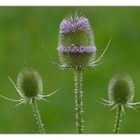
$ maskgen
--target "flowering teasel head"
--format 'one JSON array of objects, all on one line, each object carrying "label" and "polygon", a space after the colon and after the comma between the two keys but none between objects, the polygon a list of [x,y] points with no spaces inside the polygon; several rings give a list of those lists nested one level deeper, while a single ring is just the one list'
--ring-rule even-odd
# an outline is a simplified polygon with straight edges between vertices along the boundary
[{"label": "flowering teasel head", "polygon": [[109,45],[110,41],[104,51],[96,61],[95,59],[96,49],[93,38],[93,34],[92,29],[88,20],[86,17],[75,14],[74,16],[67,17],[63,19],[60,25],[59,36],[59,41],[57,49],[60,58],[61,64],[56,63],[53,59],[49,56],[51,60],[53,63],[61,68],[73,68],[74,72],[74,80],[75,90],[74,88],[75,94],[75,107],[76,129],[78,134],[82,134],[84,129],[84,125],[83,123],[84,121],[82,116],[83,110],[83,101],[82,96],[83,98],[83,93],[82,89],[83,83],[82,85],[83,77],[82,72],[85,67],[92,67],[96,66],[98,62],[102,59]]},{"label": "flowering teasel head", "polygon": [[61,64],[66,67],[73,67],[71,68],[80,67],[85,67],[89,65],[94,59],[95,57],[96,49],[93,38],[93,34],[92,29],[89,22],[87,18],[83,16],[73,15],[75,16],[68,17],[63,19],[60,25],[59,36],[59,41],[58,48],[57,48],[60,58]]},{"label": "flowering teasel head", "polygon": [[68,17],[63,19],[60,25],[59,36],[59,43],[57,49],[60,57],[61,65],[59,65],[60,67],[65,68],[73,68],[74,70],[74,80],[75,90],[74,88],[75,94],[75,120],[76,130],[78,134],[82,134],[84,129],[84,120],[82,116],[83,110],[83,98],[82,100],[83,95],[82,86],[82,82],[83,78],[82,73],[84,67],[91,66],[94,59],[95,58],[96,48],[94,44],[93,37],[93,35],[91,27],[87,18],[83,16],[79,16],[75,14],[74,16]]}]

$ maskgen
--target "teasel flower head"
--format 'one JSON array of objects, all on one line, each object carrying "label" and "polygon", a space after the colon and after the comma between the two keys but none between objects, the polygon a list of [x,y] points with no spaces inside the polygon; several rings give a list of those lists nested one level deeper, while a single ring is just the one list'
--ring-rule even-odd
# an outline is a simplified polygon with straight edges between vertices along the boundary
[{"label": "teasel flower head", "polygon": [[122,72],[124,73],[115,74],[112,78],[109,83],[108,90],[108,94],[109,100],[104,100],[106,99],[100,98],[105,102],[102,104],[110,106],[113,110],[114,109],[119,105],[122,107],[123,113],[124,111],[124,106],[135,109],[136,108],[135,104],[136,105],[140,104],[140,102],[136,102],[136,103],[133,102],[134,94],[134,84],[132,79],[129,74]]},{"label": "teasel flower head", "polygon": [[19,93],[20,97],[20,99],[19,100],[15,100],[10,98],[4,97],[6,96],[0,95],[0,97],[1,97],[14,102],[20,102],[15,106],[17,106],[24,103],[33,103],[31,102],[35,99],[36,100],[40,100],[49,101],[45,99],[47,98],[45,97],[48,97],[57,92],[59,89],[47,95],[44,95],[43,89],[43,85],[41,77],[37,71],[31,67],[28,66],[21,70],[22,71],[18,74],[17,81],[17,86],[9,76],[8,78],[15,88],[18,93]]},{"label": "teasel flower head", "polygon": [[109,84],[108,92],[109,96],[109,99],[110,101],[115,103],[116,104],[126,104],[130,102],[132,102],[132,101],[134,94],[134,84],[131,78],[128,74],[124,73],[119,74],[115,75],[114,75]]},{"label": "teasel flower head", "polygon": [[73,16],[67,17],[63,19],[60,25],[59,36],[59,41],[57,49],[59,54],[61,63],[63,66],[75,68],[76,67],[85,67],[89,65],[95,59],[96,49],[93,38],[93,32],[90,24],[87,18],[83,16],[79,16],[76,14]]},{"label": "teasel flower head", "polygon": [[43,87],[42,80],[40,76],[37,71],[32,68],[28,68],[28,67],[24,69],[19,73],[19,74],[17,78],[17,87],[23,97],[27,98],[27,99],[39,97],[39,94],[40,96],[43,92]]}]

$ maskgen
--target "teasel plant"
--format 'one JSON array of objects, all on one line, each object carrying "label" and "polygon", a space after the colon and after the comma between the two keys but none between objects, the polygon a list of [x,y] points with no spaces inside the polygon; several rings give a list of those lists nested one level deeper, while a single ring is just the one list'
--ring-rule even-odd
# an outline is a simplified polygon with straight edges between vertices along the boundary
[{"label": "teasel plant", "polygon": [[99,58],[95,59],[96,49],[97,51],[94,41],[93,33],[92,28],[89,22],[88,18],[77,13],[73,14],[73,15],[66,17],[61,21],[60,25],[58,41],[58,45],[57,49],[60,60],[60,64],[55,61],[48,55],[51,60],[51,62],[57,66],[62,69],[73,69],[74,73],[74,81],[75,89],[74,87],[75,97],[75,111],[76,123],[75,121],[77,134],[82,134],[84,129],[84,125],[83,112],[84,111],[83,106],[83,70],[86,68],[93,68],[101,63],[101,61],[109,45],[110,41],[110,39],[105,49]]},{"label": "teasel plant", "polygon": [[136,106],[140,104],[140,102],[133,102],[134,94],[134,84],[132,79],[128,73],[122,72],[123,73],[118,73],[113,76],[109,83],[108,90],[108,96],[109,100],[104,100],[106,99],[101,98],[102,100],[101,104],[109,106],[112,109],[110,110],[116,109],[116,118],[114,132],[115,134],[119,133],[120,125],[121,121],[121,117],[124,112],[125,114],[125,109],[123,108],[127,107],[136,110],[134,109],[140,106]]},{"label": "teasel plant", "polygon": [[17,100],[6,97],[2,95],[0,95],[0,97],[1,97],[8,100],[13,102],[17,102],[18,103],[14,106],[16,107],[22,104],[24,104],[29,103],[32,107],[32,108],[37,125],[38,125],[39,131],[41,134],[45,134],[46,133],[43,122],[41,118],[40,112],[38,107],[38,103],[37,102],[42,100],[48,102],[50,102],[45,98],[47,98],[56,93],[58,90],[55,91],[47,95],[46,96],[43,92],[43,85],[41,77],[37,71],[31,67],[27,66],[29,67],[26,67],[22,70],[21,71],[18,75],[17,80],[17,86],[9,76],[8,78],[15,88],[19,95],[19,98],[21,99],[17,99]]}]

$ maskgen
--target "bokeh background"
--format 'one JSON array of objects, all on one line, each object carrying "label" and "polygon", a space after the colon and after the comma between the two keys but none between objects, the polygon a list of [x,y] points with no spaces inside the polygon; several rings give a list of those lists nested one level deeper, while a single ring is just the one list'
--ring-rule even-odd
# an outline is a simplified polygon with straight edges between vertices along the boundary
[{"label": "bokeh background", "polygon": [[[108,99],[108,94],[107,90],[109,82],[114,73],[125,71],[131,75],[135,84],[135,94],[134,101],[140,101],[140,21],[140,7],[0,7],[0,94],[15,99],[20,97],[6,76],[10,76],[15,81],[20,70],[27,64],[35,68],[39,72],[42,77],[44,85],[44,92],[47,94],[59,88],[62,88],[58,93],[49,98],[52,103],[39,102],[39,106],[43,121],[45,124],[47,133],[56,134],[72,134],[76,132],[75,125],[74,96],[73,90],[74,86],[73,77],[73,70],[61,70],[54,65],[50,63],[47,54],[48,52],[55,61],[59,62],[58,55],[56,49],[58,41],[59,24],[63,18],[73,13],[77,10],[88,18],[94,30],[95,42],[97,49],[97,58],[105,48],[108,42],[110,37],[112,38],[110,46],[104,57],[104,63],[93,69],[85,69],[84,74],[84,111],[85,129],[84,133],[88,134],[103,133],[112,133],[114,127],[115,117],[115,110],[112,111],[107,107],[97,102],[102,98]],[[34,119],[32,110],[30,104],[14,107],[15,103],[0,98],[0,133],[38,133],[38,128]],[[140,107],[135,112],[134,110],[125,108],[126,113],[122,116],[122,120],[120,132],[123,133],[140,133]],[[42,44],[44,44],[45,50]]]}]

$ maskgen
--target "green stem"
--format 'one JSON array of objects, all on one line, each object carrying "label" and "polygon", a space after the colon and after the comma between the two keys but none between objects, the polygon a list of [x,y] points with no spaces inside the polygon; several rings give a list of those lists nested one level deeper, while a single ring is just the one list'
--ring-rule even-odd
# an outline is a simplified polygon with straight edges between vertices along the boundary
[{"label": "green stem", "polygon": [[37,121],[37,124],[39,128],[39,130],[41,134],[45,134],[44,125],[41,119],[40,110],[39,112],[38,106],[35,98],[34,100],[33,98],[32,103],[32,107],[36,121]]},{"label": "green stem", "polygon": [[119,133],[119,129],[121,120],[122,110],[121,105],[118,105],[116,113],[116,120],[114,132],[115,134]]},{"label": "green stem", "polygon": [[74,71],[75,79],[74,77],[75,85],[75,103],[76,119],[76,124],[77,132],[78,134],[82,134],[83,132],[83,126],[84,128],[83,123],[83,119],[82,115],[83,111],[83,104],[82,99],[83,95],[82,86],[82,69],[80,68],[76,68]]}]

